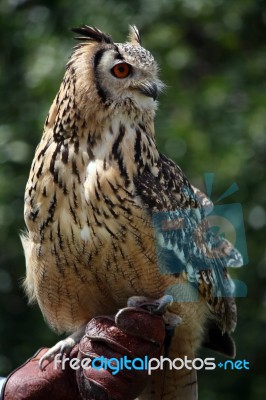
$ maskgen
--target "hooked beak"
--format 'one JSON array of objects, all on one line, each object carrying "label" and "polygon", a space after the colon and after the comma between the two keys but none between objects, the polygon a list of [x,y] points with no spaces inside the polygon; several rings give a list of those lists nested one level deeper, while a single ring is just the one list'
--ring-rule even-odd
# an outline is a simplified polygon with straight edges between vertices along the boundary
[{"label": "hooked beak", "polygon": [[158,94],[158,88],[156,84],[152,83],[143,83],[139,85],[138,84],[137,88],[141,94],[142,94],[148,97],[152,97],[154,101],[155,99],[156,101]]}]

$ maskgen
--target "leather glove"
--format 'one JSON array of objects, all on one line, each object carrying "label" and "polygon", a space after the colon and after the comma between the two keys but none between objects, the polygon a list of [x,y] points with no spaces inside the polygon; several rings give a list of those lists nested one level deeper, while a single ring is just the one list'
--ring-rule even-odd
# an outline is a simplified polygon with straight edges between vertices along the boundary
[{"label": "leather glove", "polygon": [[[68,361],[65,362],[65,369],[55,368],[53,362],[47,365],[42,372],[39,367],[39,360],[48,349],[44,348],[40,350],[31,358],[10,374],[5,383],[2,392],[1,400],[44,400],[48,399],[54,400],[131,400],[136,398],[141,392],[148,381],[148,374],[147,370],[123,369],[114,375],[114,364],[109,364],[109,368],[95,369],[91,364],[85,368],[80,368],[76,371],[71,368]],[[152,301],[138,307],[127,307],[121,310],[114,316],[102,316],[94,318],[87,325],[84,336],[78,345],[74,347],[69,357],[70,359],[77,358],[81,361],[90,357],[92,361],[99,357],[107,362],[112,358],[119,360],[125,356],[129,361],[134,358],[155,357],[160,355],[165,337],[165,324],[162,317],[154,314],[151,310],[159,310],[158,303]],[[148,312],[145,307],[151,309]]]}]

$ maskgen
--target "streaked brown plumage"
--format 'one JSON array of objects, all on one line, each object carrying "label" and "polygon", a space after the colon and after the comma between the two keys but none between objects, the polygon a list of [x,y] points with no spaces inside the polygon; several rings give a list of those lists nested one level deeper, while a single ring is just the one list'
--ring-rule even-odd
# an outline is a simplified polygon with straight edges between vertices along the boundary
[{"label": "streaked brown plumage", "polygon": [[[75,31],[83,35],[83,43],[77,46],[68,64],[63,81],[46,120],[42,139],[35,153],[25,194],[25,220],[29,232],[23,237],[27,268],[25,286],[30,299],[37,301],[46,320],[58,332],[72,332],[79,328],[95,315],[112,313],[124,306],[130,296],[135,295],[157,298],[161,297],[170,286],[191,281],[188,269],[178,273],[163,273],[158,266],[158,249],[155,243],[152,217],[157,213],[175,210],[198,210],[203,213],[203,203],[209,200],[191,186],[179,167],[158,152],[155,142],[153,121],[157,104],[155,100],[157,93],[163,86],[157,75],[157,65],[150,53],[141,47],[138,31],[135,27],[131,28],[129,44],[114,44],[112,39],[95,28],[83,27]],[[207,319],[216,319],[219,327],[224,333],[234,330],[236,312],[233,300],[215,296],[215,274],[227,276],[225,267],[216,270],[207,269],[196,273],[199,295],[198,302],[175,302],[169,310],[182,318],[182,323],[176,330],[170,350],[170,357],[186,356],[193,358],[196,350],[201,343]],[[196,374],[183,370],[174,378],[171,372],[167,372],[163,398],[173,399],[177,396],[185,400],[196,398]],[[196,239],[206,257],[212,258],[211,252],[203,242],[205,223],[197,223]],[[156,395],[148,388],[145,398],[161,398],[161,379],[155,379]],[[181,252],[177,248],[176,257]]]}]

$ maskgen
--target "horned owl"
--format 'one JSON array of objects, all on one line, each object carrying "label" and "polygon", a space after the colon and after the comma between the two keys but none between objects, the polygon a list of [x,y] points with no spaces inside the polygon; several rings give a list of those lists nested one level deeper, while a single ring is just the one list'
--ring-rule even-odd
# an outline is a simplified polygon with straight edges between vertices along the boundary
[{"label": "horned owl", "polygon": [[[203,340],[213,348],[226,347],[224,351],[233,355],[233,345],[228,335],[236,326],[236,309],[232,296],[232,285],[226,270],[227,263],[240,263],[240,257],[229,243],[207,232],[205,212],[211,204],[204,194],[192,187],[181,169],[158,151],[155,140],[154,119],[157,103],[156,99],[163,86],[158,76],[157,64],[150,52],[141,46],[140,36],[136,27],[130,27],[129,41],[125,43],[114,43],[111,37],[95,28],[84,26],[73,31],[81,35],[81,44],[77,45],[67,65],[65,76],[47,117],[42,138],[36,150],[25,193],[25,219],[28,231],[22,238],[26,260],[26,276],[25,285],[30,301],[37,301],[45,318],[52,328],[59,332],[81,332],[84,326],[93,316],[115,312],[125,305],[130,296],[160,297],[169,292],[175,300],[168,311],[181,317],[182,323],[176,328],[169,352],[169,357],[192,357]],[[162,391],[165,399],[197,399],[196,372],[183,369],[179,371],[166,371],[163,390],[160,376],[154,375],[153,386],[143,396],[154,399],[161,398]],[[74,333],[68,340],[69,346],[79,339],[79,334]],[[212,343],[212,337],[219,337],[219,343]],[[47,356],[58,350],[60,346],[55,346]],[[217,246],[218,241],[223,241],[223,246]]]}]

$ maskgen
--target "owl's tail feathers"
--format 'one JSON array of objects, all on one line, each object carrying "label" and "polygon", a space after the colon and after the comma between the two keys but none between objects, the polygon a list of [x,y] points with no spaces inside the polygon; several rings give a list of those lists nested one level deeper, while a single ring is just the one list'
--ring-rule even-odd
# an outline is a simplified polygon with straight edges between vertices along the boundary
[{"label": "owl's tail feathers", "polygon": [[179,399],[186,400],[198,400],[197,370],[193,369],[191,370],[183,369],[179,371],[173,370],[167,371],[166,377],[166,381],[163,388],[163,393],[161,398],[164,400],[175,400]]},{"label": "owl's tail feathers", "polygon": [[152,375],[151,380],[143,392],[138,398],[138,400],[197,400],[198,398],[197,371],[193,369],[191,370],[183,369],[178,371],[171,369],[173,370],[161,371],[155,371]]},{"label": "owl's tail feathers", "polygon": [[151,379],[144,391],[138,399],[139,400],[198,400],[197,372],[187,360],[194,360],[194,355],[193,348],[190,341],[186,340],[186,337],[181,337],[177,338],[173,331],[170,331],[166,334],[164,355],[161,359],[160,369],[152,371]]}]

